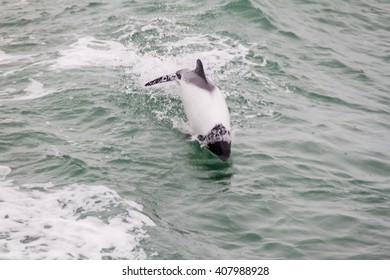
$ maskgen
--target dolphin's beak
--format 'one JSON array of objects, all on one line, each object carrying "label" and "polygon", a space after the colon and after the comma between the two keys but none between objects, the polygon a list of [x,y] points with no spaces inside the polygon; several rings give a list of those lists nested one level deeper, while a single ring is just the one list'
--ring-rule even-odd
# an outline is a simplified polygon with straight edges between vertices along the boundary
[{"label": "dolphin's beak", "polygon": [[145,86],[151,86],[160,83],[168,82],[176,80],[178,78],[176,74],[171,74],[169,75],[165,75],[160,77],[145,84]]}]

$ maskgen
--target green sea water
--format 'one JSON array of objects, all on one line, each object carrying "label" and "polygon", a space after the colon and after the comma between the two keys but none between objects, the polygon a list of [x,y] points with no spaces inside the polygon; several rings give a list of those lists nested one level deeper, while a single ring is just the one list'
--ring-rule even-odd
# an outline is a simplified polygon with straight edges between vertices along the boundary
[{"label": "green sea water", "polygon": [[[390,259],[390,2],[386,0],[327,1],[311,0],[277,1],[255,0],[194,1],[122,0],[94,2],[82,1],[0,1],[0,259]],[[225,96],[230,111],[233,133],[232,156],[225,164],[196,143],[187,140],[188,129],[179,94],[179,89],[173,82],[147,89],[143,85],[154,78],[185,68],[193,69],[198,58],[203,61],[207,77],[218,85]]]}]

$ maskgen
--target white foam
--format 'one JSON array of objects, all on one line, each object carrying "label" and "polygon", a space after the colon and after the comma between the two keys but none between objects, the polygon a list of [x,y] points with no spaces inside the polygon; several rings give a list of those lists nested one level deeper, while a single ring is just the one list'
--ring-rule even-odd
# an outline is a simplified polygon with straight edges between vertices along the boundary
[{"label": "white foam", "polygon": [[[7,64],[17,62],[20,60],[32,57],[29,55],[12,55],[8,54],[3,51],[0,50],[0,65],[3,64]],[[15,72],[19,70],[11,70],[13,71],[9,71],[3,72],[1,74],[2,76],[6,76]],[[7,39],[1,38],[0,39],[1,40],[5,40]]]},{"label": "white foam", "polygon": [[50,183],[17,186],[11,181],[5,181],[5,176],[12,172],[9,167],[0,166],[0,254],[2,259],[76,259],[80,258],[93,259],[109,258],[118,259],[143,259],[147,257],[139,242],[147,237],[144,225],[153,226],[154,222],[142,213],[142,206],[134,202],[125,200],[114,191],[105,186],[97,185],[92,186],[76,184],[58,188]]},{"label": "white foam", "polygon": [[[26,88],[24,89],[25,95],[18,95],[18,90],[13,88],[7,88],[2,92],[0,92],[0,96],[0,101],[4,102],[8,101],[29,100],[40,98],[48,95],[53,93],[53,91],[44,88],[44,85],[40,82],[34,79],[30,78],[29,80],[30,82]],[[6,97],[3,99],[1,99],[2,97]]]},{"label": "white foam", "polygon": [[13,59],[14,57],[10,55],[9,55],[4,52],[0,50],[0,63],[4,63],[9,61]]},{"label": "white foam", "polygon": [[28,100],[40,98],[48,95],[52,93],[52,91],[45,89],[44,90],[43,84],[34,79],[30,78],[30,83],[25,89],[25,90],[27,93],[26,95],[18,97],[16,97],[12,100]]},{"label": "white foam", "polygon": [[131,51],[124,46],[119,42],[103,40],[99,40],[93,37],[82,37],[76,42],[70,45],[70,47],[59,52],[61,56],[57,60],[51,67],[55,69],[68,69],[79,68],[89,66],[102,66],[109,67],[121,65],[127,56],[131,55]]},{"label": "white foam", "polygon": [[6,166],[0,166],[0,180],[4,180],[7,175],[11,173],[11,171],[12,171],[10,167]]}]

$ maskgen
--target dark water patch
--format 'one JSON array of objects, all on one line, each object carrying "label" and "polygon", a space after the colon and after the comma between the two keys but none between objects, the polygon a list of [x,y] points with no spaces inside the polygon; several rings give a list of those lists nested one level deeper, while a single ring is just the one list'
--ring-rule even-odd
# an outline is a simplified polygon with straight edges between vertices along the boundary
[{"label": "dark water patch", "polygon": [[390,254],[389,254],[385,251],[388,251],[388,248],[385,248],[377,246],[378,248],[375,250],[379,252],[377,253],[368,253],[358,254],[350,257],[347,259],[354,260],[379,260],[388,259],[390,258]]},{"label": "dark water patch", "polygon": [[135,6],[133,5],[137,3],[137,1],[135,0],[126,0],[121,2],[122,6],[126,7],[130,7]]},{"label": "dark water patch", "polygon": [[331,68],[336,70],[334,71],[342,71],[344,74],[351,75],[352,78],[357,79],[363,82],[367,82],[371,81],[367,75],[365,73],[363,69],[356,70],[348,66],[344,63],[339,60],[333,59],[329,59],[325,60],[321,60],[318,64],[320,66],[325,66]]},{"label": "dark water patch", "polygon": [[0,23],[0,28],[18,27],[23,27],[30,24],[34,22],[34,20],[32,19],[19,18],[17,19],[7,19],[10,21],[6,22],[2,21]]},{"label": "dark water patch", "polygon": [[307,60],[311,61],[322,57],[330,58],[335,52],[336,51],[329,47],[318,45],[306,45],[301,48],[305,50],[305,53],[307,53],[311,54],[310,59]]},{"label": "dark water patch", "polygon": [[120,18],[119,17],[114,15],[111,15],[107,17],[107,20],[110,22],[116,22],[120,20]]},{"label": "dark water patch", "polygon": [[315,256],[320,255],[320,252],[324,252],[326,251],[327,243],[326,241],[319,238],[314,237],[298,241],[294,243],[294,244],[298,250],[302,251],[307,252],[305,257],[303,258],[305,259],[309,258],[308,255],[314,256],[315,257],[310,257],[310,259],[317,258]]},{"label": "dark water patch", "polygon": [[[332,200],[336,201],[340,200],[340,193],[335,191],[333,185],[329,185],[329,183],[325,184],[323,184],[317,189],[313,189],[313,187],[310,190],[298,192],[298,195],[305,199],[316,200],[320,201],[327,200]],[[313,186],[309,181],[308,183],[306,178],[302,183],[307,184],[305,185],[312,186]],[[345,197],[347,195],[341,195]]]},{"label": "dark water patch", "polygon": [[[386,222],[388,219],[388,213],[389,205],[388,205],[384,206],[376,206],[366,210],[366,212],[376,217],[381,217],[382,221],[380,222],[386,223]],[[381,199],[379,198],[375,199],[374,197],[374,203],[378,203],[378,199],[380,201]],[[380,225],[378,229],[379,231],[383,230],[381,226]],[[388,204],[389,198],[388,199],[387,197],[386,202]],[[390,231],[390,229],[387,230]],[[366,202],[365,200],[364,202]],[[371,204],[371,201],[370,202]]]},{"label": "dark water patch", "polygon": [[328,228],[334,228],[334,225],[343,225],[343,227],[338,229],[337,228],[338,234],[346,233],[347,235],[352,229],[358,225],[359,225],[359,219],[352,216],[340,214],[330,214],[328,215],[318,216],[314,218],[318,221],[316,223],[318,227],[323,229],[325,230]]},{"label": "dark water patch", "polygon": [[305,140],[298,141],[293,139],[289,139],[287,140],[274,140],[270,142],[263,143],[264,146],[270,147],[274,146],[284,150],[287,151],[291,151],[291,153],[300,152],[305,155],[323,155],[328,153],[328,148],[322,144],[317,142]]},{"label": "dark water patch", "polygon": [[63,10],[66,11],[71,11],[75,10],[79,8],[80,7],[76,5],[72,5],[72,6],[67,7]]},{"label": "dark water patch", "polygon": [[86,11],[86,8],[78,5],[71,5],[73,6],[66,7],[63,12],[64,14],[68,13],[72,15],[79,14],[77,13],[82,13]]},{"label": "dark water patch", "polygon": [[268,72],[270,76],[281,76],[285,75],[285,73],[280,65],[277,61],[271,60],[268,59],[267,62],[266,66],[264,67]]},{"label": "dark water patch", "polygon": [[90,108],[96,106],[95,102],[93,98],[88,98],[88,96],[82,95],[88,90],[84,88],[79,89],[74,89],[64,90],[57,93],[62,97],[60,98],[52,97],[57,101],[47,105],[51,110],[47,110],[47,112],[50,112],[51,118],[52,120],[61,121],[74,121],[80,119],[84,117],[85,113],[90,112]]},{"label": "dark water patch", "polygon": [[[13,174],[19,178],[20,182],[31,183],[30,177],[34,175],[35,182],[47,182],[52,180],[56,180],[56,182],[67,182],[65,183],[88,181],[95,181],[96,179],[93,174],[88,175],[88,172],[92,169],[83,161],[77,158],[66,155],[53,155],[48,151],[44,151],[41,153],[36,153],[29,151],[25,151],[22,155],[14,154],[14,158],[12,162],[10,162],[12,167],[16,166],[18,167],[13,169]],[[27,160],[23,157],[28,157]]]},{"label": "dark water patch", "polygon": [[344,252],[338,251],[334,256],[335,259],[339,259],[350,258],[354,256],[354,254],[347,253],[353,250],[355,248],[360,248],[361,251],[363,249],[361,248],[366,248],[372,246],[376,246],[376,244],[372,241],[367,241],[369,240],[364,241],[360,239],[354,237],[346,236],[343,236],[339,237],[333,238],[327,241],[331,244],[332,244],[331,247],[335,248],[340,247],[344,249]]},{"label": "dark water patch", "polygon": [[198,15],[197,18],[201,21],[213,21],[218,20],[218,17],[222,15],[221,14],[219,11],[213,10],[208,10]]},{"label": "dark water patch", "polygon": [[72,15],[76,15],[90,11],[91,11],[96,14],[97,13],[100,11],[98,10],[108,5],[108,3],[102,2],[89,2],[89,3],[84,5],[76,4],[67,7],[63,10],[63,14],[61,14],[62,16],[67,14],[68,13]]},{"label": "dark water patch", "polygon": [[240,17],[255,23],[259,24],[263,29],[268,30],[275,30],[276,28],[269,18],[264,13],[260,8],[253,6],[249,0],[237,0],[227,4],[223,7],[223,11],[224,11],[234,16],[240,15]]},{"label": "dark water patch", "polygon": [[296,40],[300,40],[300,37],[298,35],[291,31],[284,31],[280,30],[277,32],[281,35],[286,37],[290,39]]},{"label": "dark water patch", "polygon": [[36,131],[27,129],[22,131],[14,132],[7,133],[6,135],[2,136],[2,139],[4,146],[15,147],[35,148],[40,147],[42,143],[56,145],[54,144],[65,143],[66,141],[57,135],[46,132]]},{"label": "dark water patch", "polygon": [[333,29],[334,27],[346,29],[349,27],[344,23],[345,22],[335,19],[320,17],[314,17],[313,19],[319,22],[319,23],[328,25],[332,27]]},{"label": "dark water patch", "polygon": [[256,63],[260,65],[264,65],[266,62],[266,57],[263,55],[258,53],[253,50],[249,50],[246,56],[244,57],[254,63]]},{"label": "dark water patch", "polygon": [[283,243],[279,242],[270,241],[268,242],[264,242],[264,245],[261,246],[261,250],[264,251],[268,251],[272,252],[273,256],[273,259],[301,259],[305,257],[305,254],[303,253],[297,248],[292,244]]},{"label": "dark water patch", "polygon": [[20,128],[18,129],[26,128],[27,125],[28,127],[28,122],[25,121],[21,121],[21,119],[0,119],[0,130],[2,130],[2,134],[1,132],[0,135],[4,135],[3,134],[6,129],[11,129]]},{"label": "dark water patch", "polygon": [[[354,195],[353,198],[355,201],[365,203],[369,205],[376,204],[385,204],[387,203],[389,198],[388,197],[384,197],[382,194],[378,193],[374,193],[366,191],[361,191],[357,192],[352,192],[350,193]],[[379,212],[381,212],[380,209]]]},{"label": "dark water patch", "polygon": [[108,109],[101,106],[99,106],[89,109],[88,110],[88,115],[87,115],[83,118],[79,120],[80,124],[90,124],[90,127],[93,128],[99,127],[103,125],[104,125],[104,121],[102,121],[103,117],[109,118],[108,117],[107,115],[111,112]]},{"label": "dark water patch", "polygon": [[254,242],[252,243],[256,244],[264,239],[263,238],[260,234],[256,233],[247,233],[240,235],[237,239],[238,242]]},{"label": "dark water patch", "polygon": [[383,161],[376,159],[366,159],[359,163],[363,166],[365,166],[365,169],[369,172],[374,174],[379,175],[385,176],[389,174],[390,166],[390,162],[388,161]]},{"label": "dark water patch", "polygon": [[137,14],[142,14],[148,17],[154,17],[160,15],[174,15],[176,16],[181,15],[187,11],[192,8],[195,9],[197,5],[186,3],[182,4],[178,2],[173,3],[158,1],[151,1],[147,3],[143,2],[141,3],[137,2],[133,5],[130,5]]},{"label": "dark water patch", "polygon": [[40,239],[40,236],[31,236],[27,235],[29,236],[24,236],[24,238],[20,240],[21,243],[26,244],[33,242]]},{"label": "dark water patch", "polygon": [[352,166],[359,169],[362,173],[362,175],[369,176],[377,175],[381,176],[385,176],[388,172],[390,169],[390,164],[388,160],[383,160],[366,157],[357,155],[353,155],[351,154],[344,158],[345,162],[347,162]]},{"label": "dark water patch", "polygon": [[36,169],[35,172],[39,174],[42,173],[54,178],[59,177],[65,176],[76,177],[80,176],[84,174],[88,171],[88,165],[83,161],[77,158],[72,157],[68,155],[56,156],[48,155],[43,159],[39,161],[34,164]]},{"label": "dark water patch", "polygon": [[379,113],[387,113],[381,110],[379,110],[357,103],[348,102],[341,98],[340,97],[320,92],[308,91],[304,89],[296,86],[293,86],[288,89],[295,93],[305,96],[312,100],[319,101],[326,104],[333,105],[331,104],[346,107],[355,110],[364,111],[362,112]]},{"label": "dark water patch", "polygon": [[100,2],[91,2],[86,6],[89,8],[94,8],[102,6],[106,6],[107,4],[108,3]]},{"label": "dark water patch", "polygon": [[113,165],[124,166],[129,166],[131,165],[136,161],[130,157],[124,157],[122,158],[117,158],[110,160],[107,161],[107,164]]}]

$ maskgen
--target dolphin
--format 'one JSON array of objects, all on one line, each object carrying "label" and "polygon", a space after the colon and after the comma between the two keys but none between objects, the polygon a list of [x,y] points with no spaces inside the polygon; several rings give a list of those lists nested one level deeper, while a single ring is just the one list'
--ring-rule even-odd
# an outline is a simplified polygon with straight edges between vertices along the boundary
[{"label": "dolphin", "polygon": [[221,92],[217,86],[207,80],[201,60],[198,59],[194,70],[185,69],[179,70],[176,73],[162,76],[145,84],[145,86],[150,86],[161,83],[173,81],[177,81],[181,90],[181,98],[186,116],[192,133],[202,145],[223,161],[227,161],[231,152],[231,132],[229,111],[224,98]]}]

